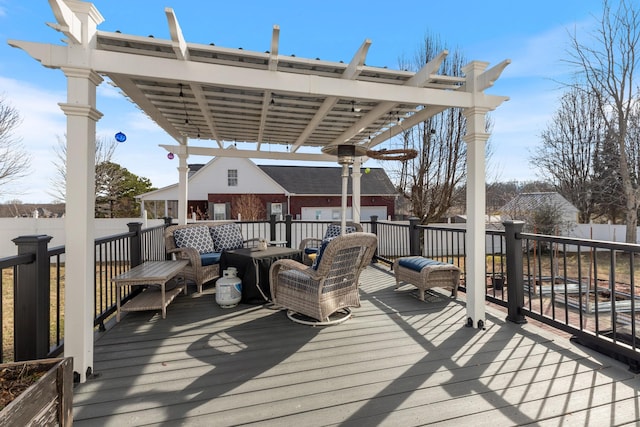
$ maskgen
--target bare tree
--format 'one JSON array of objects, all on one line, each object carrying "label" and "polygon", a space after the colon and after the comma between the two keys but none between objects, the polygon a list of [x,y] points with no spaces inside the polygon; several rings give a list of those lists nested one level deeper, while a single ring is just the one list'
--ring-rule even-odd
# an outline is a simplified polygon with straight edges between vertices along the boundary
[{"label": "bare tree", "polygon": [[619,171],[619,148],[614,136],[606,134],[596,149],[594,159],[594,169],[593,186],[595,198],[595,208],[598,217],[611,221],[615,224],[618,223],[619,219],[624,219],[624,204],[625,196],[623,191],[622,182]]},{"label": "bare tree", "polygon": [[487,213],[490,215],[494,215],[511,200],[517,196],[519,190],[517,181],[511,181],[509,182],[495,182],[486,184],[486,199]]},{"label": "bare tree", "polygon": [[[96,140],[95,162],[96,166],[96,188],[101,188],[107,185],[105,178],[114,179],[118,178],[109,173],[108,169],[112,169],[112,159],[117,146],[117,142],[104,137],[98,137]],[[52,187],[48,194],[60,201],[66,200],[66,170],[67,152],[66,141],[59,137],[56,146],[54,146],[54,153],[55,157],[53,162],[57,172],[51,182]]]},{"label": "bare tree", "polygon": [[542,176],[552,181],[556,191],[574,204],[579,209],[579,222],[588,224],[596,208],[596,190],[594,178],[594,162],[598,145],[604,138],[605,124],[599,108],[596,97],[592,96],[586,91],[573,87],[562,96],[559,107],[545,130],[541,134],[542,144],[531,157],[532,163],[536,165]]},{"label": "bare tree", "polygon": [[0,95],[0,188],[27,175],[30,169],[30,164],[31,158],[25,150],[20,139],[15,136],[14,132],[21,122],[21,118],[18,111],[12,107],[4,97]]},{"label": "bare tree", "polygon": [[525,222],[524,229],[527,232],[550,235],[566,235],[569,231],[575,227],[575,220],[570,219],[566,211],[567,206],[555,199],[555,193],[551,192],[542,192],[540,193],[521,193],[505,205],[502,209],[502,215],[503,219],[521,220]]},{"label": "bare tree", "polygon": [[[396,180],[399,192],[411,202],[411,213],[424,224],[440,219],[451,206],[456,187],[463,182],[466,175],[466,144],[461,140],[466,131],[466,121],[460,108],[447,110],[403,132],[402,137],[403,148],[418,150],[418,155],[415,159],[404,161],[395,169],[389,168],[390,175]],[[401,67],[407,69],[418,69],[441,53],[445,48],[438,37],[427,35],[412,61],[401,61]],[[441,65],[439,73],[451,76],[461,76],[465,58],[457,50],[448,55]]]},{"label": "bare tree", "polygon": [[636,53],[640,47],[640,10],[636,1],[628,0],[619,0],[614,11],[610,0],[604,0],[602,17],[590,43],[581,43],[574,33],[571,41],[572,45],[569,62],[576,66],[589,94],[596,97],[600,111],[606,123],[607,134],[614,140],[618,148],[618,169],[625,201],[626,243],[636,243],[637,235],[638,210],[640,206],[640,184],[638,175],[634,173],[634,154],[631,150],[638,145],[638,140],[630,141],[629,132],[634,104],[640,100],[638,93],[638,83],[634,78],[639,59]]},{"label": "bare tree", "polygon": [[259,197],[254,194],[245,194],[235,197],[232,201],[231,212],[231,216],[236,219],[239,214],[243,221],[244,220],[260,220],[265,218],[266,212],[265,206]]}]

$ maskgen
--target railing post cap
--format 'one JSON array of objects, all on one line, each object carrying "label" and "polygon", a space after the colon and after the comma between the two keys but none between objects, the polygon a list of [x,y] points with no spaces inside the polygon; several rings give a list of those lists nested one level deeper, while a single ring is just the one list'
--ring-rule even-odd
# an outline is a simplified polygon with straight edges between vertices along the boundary
[{"label": "railing post cap", "polygon": [[142,231],[143,223],[139,222],[129,222],[131,223],[127,223],[128,228],[130,232]]},{"label": "railing post cap", "polygon": [[38,243],[45,242],[47,243],[54,237],[42,234],[40,235],[26,235],[17,237],[11,240],[15,245],[30,243]]}]

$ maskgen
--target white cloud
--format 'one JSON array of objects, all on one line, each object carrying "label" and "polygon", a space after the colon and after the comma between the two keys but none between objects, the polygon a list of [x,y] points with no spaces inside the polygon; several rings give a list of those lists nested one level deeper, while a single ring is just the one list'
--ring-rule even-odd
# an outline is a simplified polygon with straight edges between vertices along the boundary
[{"label": "white cloud", "polygon": [[590,17],[582,21],[559,24],[537,33],[522,35],[502,36],[498,39],[484,40],[478,43],[468,45],[465,51],[470,51],[473,57],[476,54],[494,65],[507,58],[511,60],[511,64],[505,69],[501,78],[523,78],[534,77],[561,80],[573,71],[571,65],[565,61],[569,56],[571,49],[571,37],[575,32],[579,40],[588,39],[588,34],[593,30],[594,19]]},{"label": "white cloud", "polygon": [[15,136],[21,139],[26,151],[31,155],[31,168],[29,176],[9,188],[15,197],[4,195],[3,197],[19,198],[24,201],[45,202],[50,201],[52,197],[47,194],[50,188],[50,181],[55,173],[55,168],[52,162],[53,148],[57,142],[57,138],[65,136],[66,120],[64,114],[57,104],[66,98],[66,94],[42,89],[25,82],[0,76],[0,91],[7,102],[19,112],[22,122],[15,130]]},{"label": "white cloud", "polygon": [[500,88],[500,94],[507,95],[511,98],[491,113],[494,125],[491,138],[494,154],[492,160],[492,165],[498,172],[498,180],[528,180],[537,179],[535,166],[530,163],[529,158],[540,142],[540,135],[551,119],[557,107],[559,98],[562,91],[551,82],[539,79],[537,84],[532,83],[531,79],[514,79],[506,85],[506,89]]},{"label": "white cloud", "polygon": [[[19,111],[22,122],[16,130],[16,136],[21,139],[26,150],[31,156],[31,170],[29,176],[12,186],[3,188],[3,193],[0,197],[0,202],[12,199],[19,199],[25,202],[51,202],[51,181],[56,175],[54,149],[59,138],[64,138],[66,131],[66,117],[57,103],[66,101],[66,91],[46,90],[26,82],[0,76],[0,92],[11,105]],[[104,115],[96,127],[97,136],[111,138],[116,132],[123,131],[127,136],[127,141],[117,147],[114,157],[114,161],[138,176],[149,178],[154,186],[161,187],[178,181],[177,162],[172,162],[167,159],[165,150],[157,144],[175,144],[174,140],[167,135],[114,88],[104,88],[102,84],[98,89],[98,108]]]}]

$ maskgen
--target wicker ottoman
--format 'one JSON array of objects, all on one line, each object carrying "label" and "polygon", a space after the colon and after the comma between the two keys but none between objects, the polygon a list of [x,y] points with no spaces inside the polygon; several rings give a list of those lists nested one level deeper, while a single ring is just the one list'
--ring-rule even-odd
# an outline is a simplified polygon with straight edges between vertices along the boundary
[{"label": "wicker ottoman", "polygon": [[400,282],[405,282],[413,285],[417,287],[419,291],[419,300],[424,301],[424,291],[434,287],[451,288],[453,298],[457,297],[457,293],[460,277],[460,270],[456,265],[441,262],[419,256],[399,258],[395,260],[392,267],[395,274],[396,284],[396,289],[401,286]]}]

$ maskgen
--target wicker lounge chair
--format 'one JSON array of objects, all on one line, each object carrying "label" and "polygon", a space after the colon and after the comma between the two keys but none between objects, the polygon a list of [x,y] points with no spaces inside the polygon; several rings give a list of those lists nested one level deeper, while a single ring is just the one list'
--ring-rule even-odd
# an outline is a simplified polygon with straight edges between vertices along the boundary
[{"label": "wicker lounge chair", "polygon": [[[302,252],[303,259],[303,263],[307,265],[312,265],[313,261],[309,255],[317,253],[324,239],[332,238],[341,234],[341,222],[334,222],[329,225],[326,231],[323,239],[315,238],[309,238],[303,239],[300,243],[299,248]],[[362,232],[363,230],[361,224],[353,222],[346,222],[346,233],[357,232]]]},{"label": "wicker lounge chair", "polygon": [[[372,233],[356,232],[336,237],[322,246],[318,256],[318,260],[314,268],[292,260],[279,260],[272,265],[270,272],[271,295],[274,304],[288,310],[288,315],[290,319],[300,323],[316,325],[327,325],[342,322],[350,317],[352,307],[360,307],[358,287],[360,273],[371,261],[377,246],[377,237]],[[330,316],[340,310],[347,313],[340,318],[332,321]],[[299,319],[299,314],[315,320]]]}]

